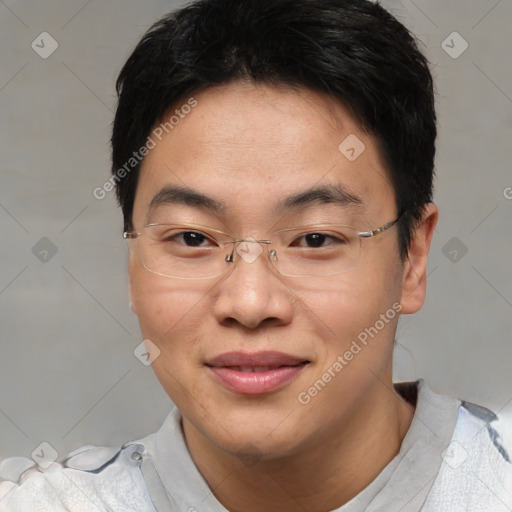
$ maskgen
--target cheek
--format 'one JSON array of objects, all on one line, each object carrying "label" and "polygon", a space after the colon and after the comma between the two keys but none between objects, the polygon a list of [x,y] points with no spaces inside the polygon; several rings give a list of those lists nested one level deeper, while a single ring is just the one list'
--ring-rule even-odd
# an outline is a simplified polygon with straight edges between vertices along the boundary
[{"label": "cheek", "polygon": [[169,351],[172,347],[177,348],[175,343],[170,345],[169,341],[175,339],[184,339],[183,344],[194,331],[189,327],[193,325],[199,325],[205,313],[205,290],[204,285],[201,289],[187,281],[174,280],[151,274],[143,269],[132,268],[130,272],[130,285],[133,308],[138,317],[143,336],[152,340],[162,350]]},{"label": "cheek", "polygon": [[315,282],[309,289],[303,286],[296,292],[304,308],[304,312],[309,312],[312,318],[316,318],[316,323],[324,328],[332,337],[346,339],[368,326],[369,322],[374,323],[381,313],[385,313],[400,296],[400,290],[396,283],[389,283],[380,273],[373,276],[354,274],[335,278],[324,283]]},{"label": "cheek", "polygon": [[[338,355],[343,355],[348,349],[357,352],[357,364],[350,363],[352,373],[357,368],[378,365],[378,361],[386,361],[391,350],[400,307],[399,302],[401,294],[401,276],[399,266],[393,264],[393,258],[387,259],[383,257],[346,274],[320,282],[303,283],[298,293],[304,314],[308,316],[308,323],[315,326],[316,333],[323,341],[322,348],[318,352],[321,368],[328,367],[336,360]],[[353,345],[353,341],[360,345],[360,349]]]},{"label": "cheek", "polygon": [[187,389],[187,396],[200,397],[202,392],[193,378],[194,371],[201,361],[201,334],[198,328],[205,320],[205,293],[203,285],[202,291],[189,282],[172,280],[153,275],[145,271],[134,270],[130,275],[132,301],[137,314],[143,339],[148,339],[157,346],[160,352],[152,364],[153,371],[170,398],[180,407],[187,411],[187,404],[182,402],[183,387]]}]

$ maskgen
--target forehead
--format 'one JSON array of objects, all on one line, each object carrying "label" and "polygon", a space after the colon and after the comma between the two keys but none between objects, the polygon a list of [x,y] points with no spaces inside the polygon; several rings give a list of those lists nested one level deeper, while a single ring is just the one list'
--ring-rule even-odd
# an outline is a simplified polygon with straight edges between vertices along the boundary
[{"label": "forehead", "polygon": [[[221,206],[220,215],[240,216],[256,221],[274,215],[279,204],[308,190],[326,185],[340,188],[349,195],[361,199],[361,206],[375,215],[394,208],[394,196],[391,184],[374,139],[363,131],[342,104],[326,96],[306,89],[294,90],[244,83],[232,83],[208,89],[194,96],[197,105],[166,133],[164,132],[145,158],[141,168],[134,209],[134,221],[145,215],[166,186],[173,186],[196,191],[217,201]],[[180,109],[179,103],[168,116]]]}]

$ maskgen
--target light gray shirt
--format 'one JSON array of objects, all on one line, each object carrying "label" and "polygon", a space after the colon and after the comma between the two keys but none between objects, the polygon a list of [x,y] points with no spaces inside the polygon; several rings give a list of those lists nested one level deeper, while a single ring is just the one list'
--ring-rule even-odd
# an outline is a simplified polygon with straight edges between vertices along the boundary
[{"label": "light gray shirt", "polygon": [[[367,487],[350,501],[333,512],[390,511],[415,512],[419,510],[430,490],[443,460],[442,455],[450,443],[457,418],[457,414],[461,401],[453,397],[436,394],[429,388],[424,380],[420,379],[416,383],[395,383],[395,390],[417,407],[409,429],[403,441],[399,452]],[[173,510],[168,507],[174,501],[180,510],[195,509],[199,512],[228,512],[216,499],[190,457],[182,432],[179,410],[173,409],[158,432],[139,441],[146,449],[146,454],[153,462],[161,483],[154,481],[156,474],[144,476],[156,495],[157,510]]]},{"label": "light gray shirt", "polygon": [[[416,405],[414,417],[398,453],[366,488],[351,500],[332,512],[512,512],[512,465],[501,435],[510,425],[505,424],[492,412],[486,408],[433,392],[422,378],[415,382],[394,384],[396,391],[408,401]],[[228,512],[214,495],[192,460],[183,435],[179,410],[173,408],[157,433],[115,448],[86,446],[74,451],[63,461],[44,469],[37,466],[29,459],[17,457],[6,459],[0,464],[0,512],[112,512]]]}]

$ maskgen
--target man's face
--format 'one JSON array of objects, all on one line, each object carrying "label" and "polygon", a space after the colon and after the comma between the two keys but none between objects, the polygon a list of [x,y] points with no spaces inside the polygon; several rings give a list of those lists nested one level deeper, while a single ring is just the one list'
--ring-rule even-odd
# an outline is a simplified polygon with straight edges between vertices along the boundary
[{"label": "man's face", "polygon": [[[134,249],[130,256],[130,275],[133,310],[138,316],[143,336],[157,346],[161,352],[152,365],[159,380],[184,417],[184,430],[233,453],[250,444],[264,457],[279,457],[313,445],[317,439],[352,423],[383,394],[391,392],[381,383],[390,379],[393,341],[398,316],[388,313],[401,300],[404,267],[398,256],[397,227],[393,227],[376,237],[362,240],[359,265],[342,274],[326,277],[284,277],[271,268],[266,245],[261,256],[251,263],[238,256],[225,275],[211,279],[186,280],[160,276],[145,269]],[[226,232],[237,238],[266,239],[269,232],[296,226],[340,223],[366,232],[394,220],[397,215],[393,189],[373,138],[364,133],[342,105],[312,91],[292,92],[265,86],[233,83],[194,95],[198,105],[153,147],[143,163],[136,195],[133,217],[135,232],[147,224],[159,222],[196,224]],[[164,187],[183,186],[214,199],[223,209],[215,212],[204,206],[167,202],[151,209],[150,202]],[[323,202],[321,197],[289,209],[276,209],[286,198],[327,185],[339,187],[361,202]],[[255,356],[258,366],[272,366],[266,356],[289,367],[278,370],[242,368],[237,358]],[[365,145],[354,150],[354,135]],[[325,385],[317,384],[316,391],[308,391],[322,377]],[[362,331],[367,333],[366,345],[360,341]],[[229,362],[222,355],[227,353],[236,353]],[[349,147],[339,145],[351,135]],[[267,356],[269,351],[285,355]]]}]

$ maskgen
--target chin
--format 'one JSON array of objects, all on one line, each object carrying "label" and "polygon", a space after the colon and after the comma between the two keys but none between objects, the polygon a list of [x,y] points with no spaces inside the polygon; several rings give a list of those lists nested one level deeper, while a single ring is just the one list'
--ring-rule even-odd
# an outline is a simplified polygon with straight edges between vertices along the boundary
[{"label": "chin", "polygon": [[300,421],[297,425],[295,415],[291,413],[290,418],[294,418],[294,423],[286,422],[287,413],[283,414],[284,409],[282,408],[273,415],[270,411],[259,414],[254,411],[249,413],[240,411],[234,414],[227,414],[221,417],[225,419],[214,427],[211,421],[201,425],[196,424],[196,429],[201,431],[202,435],[223,450],[238,457],[257,458],[264,460],[277,459],[291,455],[297,451],[307,441],[303,437],[305,433],[304,425]]}]

